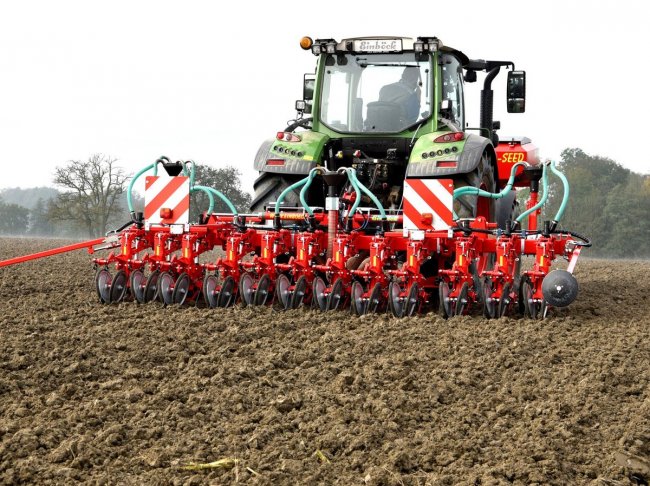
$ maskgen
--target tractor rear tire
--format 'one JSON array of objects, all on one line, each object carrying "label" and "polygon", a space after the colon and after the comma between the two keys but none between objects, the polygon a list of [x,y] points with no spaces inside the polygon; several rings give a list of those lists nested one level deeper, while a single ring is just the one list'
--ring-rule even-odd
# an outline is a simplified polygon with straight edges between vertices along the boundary
[{"label": "tractor rear tire", "polygon": [[[300,180],[303,176],[294,177],[280,174],[269,173],[265,172],[260,175],[254,183],[254,187],[255,195],[250,207],[251,211],[255,213],[264,211],[267,204],[271,202],[275,202],[282,192],[291,185]],[[299,193],[300,189],[288,192],[283,201],[283,205],[292,207],[300,206]]]},{"label": "tractor rear tire", "polygon": [[[484,216],[488,222],[494,222],[496,217],[496,208],[495,199],[472,196],[463,196],[454,200],[454,211],[459,219],[469,219]],[[467,187],[476,187],[492,193],[496,192],[495,172],[492,159],[488,154],[484,153],[479,164],[475,170],[454,180],[454,188]],[[494,265],[496,255],[492,253],[483,258],[476,258],[469,267],[473,275],[474,287],[477,291],[479,302],[482,302],[483,295],[480,279],[483,271],[490,270]]]},{"label": "tractor rear tire", "polygon": [[[454,180],[454,188],[457,189],[463,187],[476,187],[492,193],[496,192],[495,174],[493,162],[490,156],[486,153],[484,153],[479,164],[474,171],[460,176]],[[479,216],[483,216],[490,222],[495,221],[496,215],[496,207],[495,200],[490,198],[482,198],[475,196],[462,196],[454,201],[454,211],[459,219],[469,218],[475,218]]]},{"label": "tractor rear tire", "polygon": [[503,198],[497,200],[496,211],[496,219],[499,229],[505,229],[507,220],[510,220],[513,224],[520,213],[520,207],[516,197],[516,192],[513,190]]}]

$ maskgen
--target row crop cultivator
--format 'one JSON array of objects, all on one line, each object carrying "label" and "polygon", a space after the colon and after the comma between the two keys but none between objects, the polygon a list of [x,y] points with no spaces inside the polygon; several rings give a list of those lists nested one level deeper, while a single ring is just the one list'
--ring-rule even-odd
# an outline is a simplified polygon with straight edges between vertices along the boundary
[{"label": "row crop cultivator", "polygon": [[[525,112],[525,71],[516,71],[512,61],[472,59],[434,37],[387,37],[313,40],[304,36],[299,45],[317,56],[316,73],[304,74],[303,99],[296,102],[297,117],[273,139],[262,142],[253,165],[260,175],[254,184],[255,195],[248,214],[241,214],[218,190],[194,184],[194,164],[163,159],[142,169],[133,179],[127,195],[133,221],[110,237],[4,262],[0,266],[83,247],[114,249],[106,258],[95,258],[97,295],[104,304],[132,298],[142,304],[157,299],[166,304],[204,303],[210,307],[277,305],[286,309],[308,305],[324,311],[349,308],[357,315],[388,310],[397,318],[434,309],[444,318],[480,311],[490,319],[518,311],[532,318],[544,317],[549,307],[564,307],[574,300],[579,289],[572,273],[582,247],[591,245],[585,237],[560,229],[559,223],[569,196],[568,182],[553,164],[540,164],[536,148],[526,136],[499,141],[500,122],[493,120],[493,93],[491,84],[502,68],[507,68],[507,112]],[[485,73],[480,106],[480,126],[470,129],[465,119],[464,84],[477,82],[477,73]],[[560,177],[564,190],[562,203],[553,220],[538,222],[548,194],[547,171]],[[131,196],[134,182],[149,169],[155,173],[145,179],[145,214],[134,212]],[[191,192],[205,192],[211,204],[196,224],[188,218]],[[522,214],[515,196],[516,188],[529,188],[530,195]],[[214,214],[215,196],[227,204],[231,214]],[[550,270],[558,256],[569,260],[567,270]],[[224,254],[210,262],[204,253],[220,248]],[[522,266],[522,260],[529,255],[533,265]],[[161,164],[167,174],[157,176]]]},{"label": "row crop cultivator", "polygon": [[[495,194],[469,187],[450,189],[453,199],[466,195],[482,198],[502,198],[511,192],[517,171],[528,177],[532,191],[527,210],[503,229],[483,218],[457,219],[447,229],[403,230],[403,211],[387,211],[367,187],[358,180],[354,167],[331,172],[314,168],[306,178],[285,189],[269,212],[241,215],[219,190],[193,185],[193,163],[169,163],[164,157],[138,174],[162,164],[169,174],[146,177],[145,214],[132,212],[134,219],[128,226],[104,238],[1,262],[1,266],[85,247],[91,250],[112,249],[106,257],[92,259],[97,268],[95,283],[100,302],[107,304],[131,299],[143,304],[155,300],[168,304],[198,303],[212,307],[275,305],[288,310],[307,305],[326,312],[348,308],[356,315],[389,311],[398,318],[434,309],[445,318],[479,311],[491,319],[518,311],[532,318],[544,317],[549,306],[564,307],[575,299],[578,288],[572,272],[582,246],[590,244],[585,237],[555,228],[561,216],[537,229],[537,218],[548,191],[538,200],[538,182],[547,187],[547,165],[536,167],[523,163],[514,164],[509,182],[501,192]],[[343,185],[346,189],[344,197],[329,196],[326,207],[286,207],[281,203],[289,191],[299,189],[303,200],[312,182],[321,176],[333,195]],[[188,222],[190,193],[198,191],[208,194],[211,205],[196,225]],[[225,200],[232,213],[213,214],[214,196]],[[552,263],[559,255],[569,260],[568,270],[550,270]],[[201,255],[217,248],[224,251],[214,261],[200,262]],[[532,269],[520,270],[523,256],[534,257]],[[374,207],[360,207],[364,194],[374,203]],[[559,174],[553,163],[549,169]],[[524,220],[529,228],[520,229]]]}]

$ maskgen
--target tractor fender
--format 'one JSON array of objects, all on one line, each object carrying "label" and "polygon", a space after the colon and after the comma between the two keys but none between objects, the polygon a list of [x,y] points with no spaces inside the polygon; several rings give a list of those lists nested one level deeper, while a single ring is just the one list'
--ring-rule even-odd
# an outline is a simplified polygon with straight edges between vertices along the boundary
[{"label": "tractor fender", "polygon": [[[311,146],[299,147],[291,150],[281,147],[277,140],[271,139],[263,142],[257,152],[254,163],[254,169],[259,171],[268,173],[306,175],[312,168],[316,167],[319,156],[318,151]],[[277,151],[280,148],[282,152]]]},{"label": "tractor fender", "polygon": [[[449,154],[430,159],[425,159],[413,160],[413,155],[417,152],[414,150],[406,172],[406,177],[412,177],[416,178],[429,177],[441,178],[470,173],[477,169],[485,152],[492,161],[492,166],[495,171],[494,178],[497,179],[496,167],[496,156],[494,148],[489,139],[473,134],[469,134],[466,139],[463,150],[455,154]],[[446,162],[451,161],[456,161],[456,167],[449,167],[446,163],[444,168],[436,166],[441,159]]]}]

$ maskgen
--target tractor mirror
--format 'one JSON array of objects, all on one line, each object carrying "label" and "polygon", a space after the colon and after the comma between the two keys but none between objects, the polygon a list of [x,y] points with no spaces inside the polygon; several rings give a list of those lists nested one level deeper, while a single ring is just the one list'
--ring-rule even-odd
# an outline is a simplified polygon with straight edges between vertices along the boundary
[{"label": "tractor mirror", "polygon": [[525,110],[525,71],[508,71],[507,92],[507,111],[510,113],[523,113]]},{"label": "tractor mirror", "polygon": [[[315,85],[315,74],[305,74],[304,78],[303,89],[303,96],[304,106],[302,110],[298,110],[308,114],[312,112],[312,108],[314,95]],[[295,107],[298,109],[298,106]]]},{"label": "tractor mirror", "polygon": [[468,83],[472,83],[477,81],[477,76],[476,71],[469,69],[465,71],[464,77],[464,81]]}]

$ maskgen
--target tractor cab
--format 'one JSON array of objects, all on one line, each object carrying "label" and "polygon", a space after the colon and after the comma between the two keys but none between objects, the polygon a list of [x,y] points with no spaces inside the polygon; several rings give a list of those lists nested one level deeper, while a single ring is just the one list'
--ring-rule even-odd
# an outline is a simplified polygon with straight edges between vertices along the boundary
[{"label": "tractor cab", "polygon": [[316,75],[305,75],[304,99],[297,102],[299,116],[312,115],[312,130],[327,134],[330,138],[391,136],[412,137],[415,131],[419,133],[437,131],[439,127],[461,131],[464,125],[464,112],[462,78],[462,65],[467,63],[467,57],[459,51],[445,47],[436,39],[414,41],[408,38],[379,38],[375,39],[345,39],[337,44],[333,41],[305,41],[304,46],[311,44],[310,50],[319,57]]},{"label": "tractor cab", "polygon": [[[255,196],[251,209],[260,212],[285,189],[318,166],[332,172],[345,167],[355,167],[360,179],[387,208],[400,206],[406,178],[452,178],[463,184],[485,179],[484,187],[490,191],[497,188],[492,181],[499,181],[496,150],[498,122],[492,121],[492,81],[502,67],[514,68],[513,62],[471,60],[462,52],[444,45],[437,37],[391,37],[351,38],[340,40],[302,38],[300,46],[317,56],[316,71],[304,76],[303,98],[296,102],[297,118],[286,129],[261,145],[254,166],[261,173],[255,184]],[[464,82],[475,82],[479,71],[486,72],[484,88],[481,94],[481,124],[474,129],[466,128]],[[525,73],[509,71],[508,111],[521,113],[525,105]],[[317,182],[306,196],[308,204],[324,206],[327,186]],[[293,193],[286,197],[286,204],[300,205],[299,194]],[[468,216],[476,216],[476,207],[468,209]],[[486,170],[493,171],[489,178],[482,175]]]}]

